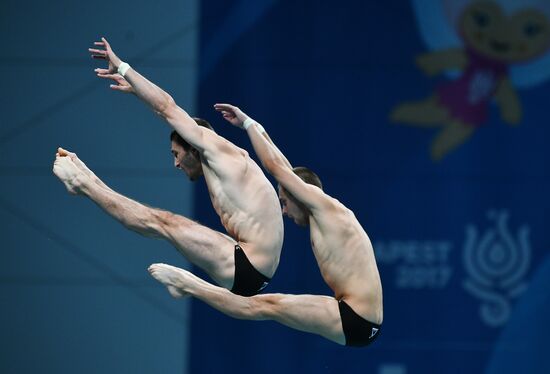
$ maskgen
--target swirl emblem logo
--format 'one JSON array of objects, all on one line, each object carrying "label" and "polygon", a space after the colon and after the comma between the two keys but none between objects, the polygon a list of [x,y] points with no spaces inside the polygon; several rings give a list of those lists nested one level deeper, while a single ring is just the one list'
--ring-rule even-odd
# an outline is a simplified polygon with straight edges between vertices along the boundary
[{"label": "swirl emblem logo", "polygon": [[469,276],[463,283],[464,288],[471,294],[481,300],[480,317],[488,325],[494,327],[500,326],[508,320],[510,312],[510,302],[525,290],[527,286],[524,277],[529,267],[531,259],[531,251],[529,243],[529,229],[526,224],[520,227],[515,238],[511,234],[508,227],[508,211],[489,211],[488,218],[496,225],[488,230],[481,236],[474,225],[467,225],[466,230],[466,241],[464,247],[463,258],[465,269]]}]

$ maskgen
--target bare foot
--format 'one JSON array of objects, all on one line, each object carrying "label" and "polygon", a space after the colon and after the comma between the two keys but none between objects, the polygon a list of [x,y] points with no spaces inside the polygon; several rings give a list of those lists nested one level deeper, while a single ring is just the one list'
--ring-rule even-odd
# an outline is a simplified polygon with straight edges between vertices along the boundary
[{"label": "bare foot", "polygon": [[180,298],[189,295],[181,288],[186,284],[189,279],[188,272],[182,269],[172,266],[165,264],[152,264],[148,269],[149,273],[157,280],[165,285],[172,296],[176,298]]},{"label": "bare foot", "polygon": [[87,166],[82,160],[80,160],[76,154],[60,147],[59,147],[57,152],[60,156],[65,157],[69,157],[77,167],[93,181],[101,187],[108,188]]},{"label": "bare foot", "polygon": [[64,183],[69,193],[73,194],[77,194],[81,193],[81,188],[88,178],[72,161],[69,157],[60,156],[57,152],[55,161],[53,167],[53,171],[56,176]]}]

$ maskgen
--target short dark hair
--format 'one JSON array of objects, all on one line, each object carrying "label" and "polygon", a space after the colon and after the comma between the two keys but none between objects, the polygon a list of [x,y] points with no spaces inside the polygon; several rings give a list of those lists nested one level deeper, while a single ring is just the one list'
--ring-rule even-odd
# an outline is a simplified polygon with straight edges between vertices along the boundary
[{"label": "short dark hair", "polygon": [[318,187],[322,190],[323,186],[321,181],[317,174],[315,173],[311,170],[305,167],[294,167],[293,170],[295,174],[299,177],[306,183],[314,185]]},{"label": "short dark hair", "polygon": [[[175,142],[184,148],[185,151],[189,151],[188,150],[193,147],[185,140],[174,130],[173,130],[170,135],[170,140]],[[193,120],[198,124],[196,125],[201,126],[210,129],[210,130],[214,131],[213,127],[211,126],[209,122],[203,119],[195,117],[193,117]]]},{"label": "short dark hair", "polygon": [[[318,187],[322,190],[323,188],[322,183],[318,175],[311,170],[305,167],[294,167],[293,172],[301,179],[308,184],[314,185]],[[304,204],[293,196],[292,194],[279,184],[279,187],[284,191],[288,198],[294,202],[300,209],[304,210],[308,210]]]}]

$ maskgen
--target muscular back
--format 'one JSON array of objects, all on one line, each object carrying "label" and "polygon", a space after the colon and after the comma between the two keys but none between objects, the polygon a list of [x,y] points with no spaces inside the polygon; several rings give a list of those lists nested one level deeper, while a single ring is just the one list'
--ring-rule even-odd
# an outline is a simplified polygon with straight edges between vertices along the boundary
[{"label": "muscular back", "polygon": [[373,248],[369,238],[352,211],[348,209],[336,199],[326,196],[331,201],[320,209],[312,211],[310,218],[310,224],[311,244],[323,278],[335,293],[336,298],[351,301],[356,312],[374,322],[382,322],[382,287],[374,256]]},{"label": "muscular back", "polygon": [[211,139],[219,144],[213,151],[204,150],[201,154],[201,160],[204,174],[213,206],[228,234],[244,246],[248,254],[254,257],[254,265],[262,272],[267,275],[272,275],[277,267],[283,240],[283,222],[278,198],[275,190],[260,168],[249,156],[247,152],[219,136],[215,135]]}]

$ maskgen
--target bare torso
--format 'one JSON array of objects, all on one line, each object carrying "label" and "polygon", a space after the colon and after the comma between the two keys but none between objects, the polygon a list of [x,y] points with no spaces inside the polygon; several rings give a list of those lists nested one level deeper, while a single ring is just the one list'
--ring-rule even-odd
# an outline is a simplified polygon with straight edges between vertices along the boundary
[{"label": "bare torso", "polygon": [[203,171],[207,184],[212,203],[229,235],[242,245],[256,268],[266,276],[271,277],[275,271],[278,264],[284,235],[282,216],[278,198],[275,190],[260,168],[249,156],[247,152],[218,136],[220,143],[220,152],[204,152],[201,156]]},{"label": "bare torso", "polygon": [[330,207],[312,212],[310,219],[310,225],[311,245],[323,278],[335,293],[335,299],[344,299],[358,314],[374,323],[381,323],[383,318],[382,297],[382,288],[379,273],[377,268],[372,245],[368,236],[356,218],[353,212],[332,197]]}]

